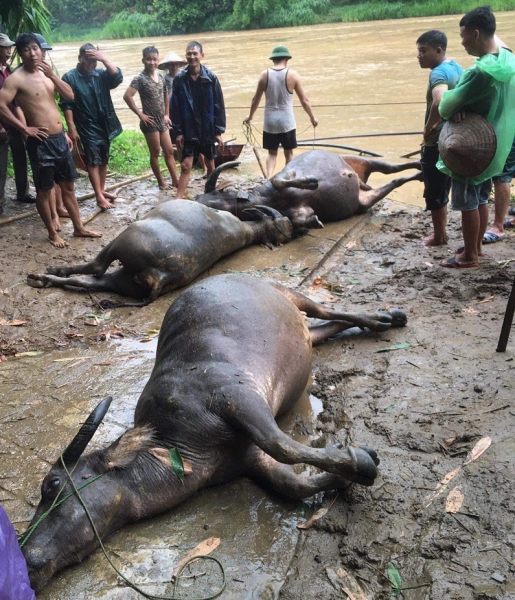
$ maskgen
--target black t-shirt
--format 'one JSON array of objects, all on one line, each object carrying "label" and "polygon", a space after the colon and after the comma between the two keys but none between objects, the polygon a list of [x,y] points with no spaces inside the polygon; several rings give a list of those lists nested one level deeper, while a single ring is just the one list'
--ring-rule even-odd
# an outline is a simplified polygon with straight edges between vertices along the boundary
[{"label": "black t-shirt", "polygon": [[200,133],[202,125],[203,103],[203,99],[201,83],[201,79],[199,76],[195,81],[188,75],[193,103],[195,119],[199,128]]}]

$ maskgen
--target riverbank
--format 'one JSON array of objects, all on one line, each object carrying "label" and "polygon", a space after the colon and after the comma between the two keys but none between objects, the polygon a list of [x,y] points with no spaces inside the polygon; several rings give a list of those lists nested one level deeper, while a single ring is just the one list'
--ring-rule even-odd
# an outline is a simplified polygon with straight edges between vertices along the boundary
[{"label": "riverbank", "polygon": [[[316,4],[314,8],[302,10],[281,10],[279,18],[275,10],[266,11],[259,19],[249,20],[248,24],[240,19],[235,19],[234,14],[228,14],[224,19],[196,18],[192,27],[187,26],[178,28],[155,15],[125,11],[115,14],[105,24],[96,24],[91,21],[70,24],[57,21],[52,30],[51,43],[79,41],[90,39],[125,39],[137,37],[156,37],[187,33],[195,34],[211,31],[231,31],[302,26],[328,23],[378,21],[382,20],[462,14],[477,6],[477,0],[444,0],[440,2],[394,2],[369,0],[353,4],[339,1]],[[515,0],[492,0],[490,4],[494,13],[515,10]]]}]

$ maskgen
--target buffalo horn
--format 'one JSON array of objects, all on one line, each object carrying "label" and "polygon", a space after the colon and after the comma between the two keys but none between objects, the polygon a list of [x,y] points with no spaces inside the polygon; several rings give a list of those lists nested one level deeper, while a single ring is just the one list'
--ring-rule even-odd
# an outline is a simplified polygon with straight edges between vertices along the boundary
[{"label": "buffalo horn", "polygon": [[239,161],[231,161],[222,164],[213,171],[209,176],[206,182],[205,187],[205,193],[211,192],[215,190],[216,184],[219,176],[222,171],[231,168],[239,166],[242,163]]},{"label": "buffalo horn", "polygon": [[66,464],[71,464],[76,462],[80,457],[102,421],[112,401],[112,397],[108,396],[98,404],[96,408],[91,413],[70,444],[63,453],[63,459]]},{"label": "buffalo horn", "polygon": [[283,216],[280,212],[275,209],[268,206],[262,205],[255,205],[255,208],[259,209],[260,211],[273,218],[274,220],[277,219],[283,218]]}]

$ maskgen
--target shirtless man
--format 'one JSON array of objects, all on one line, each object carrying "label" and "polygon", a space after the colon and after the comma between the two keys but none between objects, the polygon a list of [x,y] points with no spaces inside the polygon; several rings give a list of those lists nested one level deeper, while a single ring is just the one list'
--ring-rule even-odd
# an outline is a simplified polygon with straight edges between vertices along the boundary
[{"label": "shirtless man", "polygon": [[266,99],[263,131],[263,148],[267,149],[266,170],[268,179],[273,176],[276,163],[279,145],[283,147],[286,164],[293,159],[293,149],[297,147],[295,118],[293,112],[293,94],[296,93],[304,110],[308,115],[314,128],[318,125],[318,121],[313,114],[311,107],[302,87],[300,77],[297,72],[287,68],[288,60],[292,58],[286,46],[276,46],[270,58],[274,63],[273,67],[262,72],[259,78],[257,88],[251,103],[250,114],[243,120],[244,125],[250,123],[264,93]]},{"label": "shirtless man", "polygon": [[[49,239],[54,246],[61,248],[70,245],[57,234],[60,228],[58,216],[52,214],[52,199],[54,183],[58,183],[61,189],[64,204],[72,220],[75,237],[101,237],[100,233],[86,230],[81,223],[78,205],[74,190],[74,180],[77,176],[67,141],[64,134],[62,122],[55,100],[56,90],[62,97],[73,99],[73,91],[53,71],[50,65],[42,60],[42,52],[38,39],[32,33],[18,35],[15,46],[24,64],[9,77],[0,92],[0,118],[19,130],[27,136],[27,149],[31,162],[35,186],[37,192],[36,207],[48,231]],[[18,119],[7,107],[15,99],[25,115],[27,125]]]}]

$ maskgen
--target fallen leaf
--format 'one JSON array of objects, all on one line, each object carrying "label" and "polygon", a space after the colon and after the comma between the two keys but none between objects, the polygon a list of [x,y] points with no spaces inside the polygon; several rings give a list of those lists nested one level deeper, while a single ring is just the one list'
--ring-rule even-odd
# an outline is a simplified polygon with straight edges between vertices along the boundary
[{"label": "fallen leaf", "polygon": [[44,354],[44,351],[25,351],[27,352],[16,353],[15,356],[16,357],[30,356],[28,357],[38,356]]},{"label": "fallen leaf", "polygon": [[204,556],[208,555],[216,549],[221,543],[221,539],[213,536],[205,540],[199,544],[185,555],[174,568],[171,579],[172,583],[175,579],[177,574],[182,566],[192,558]]},{"label": "fallen leaf", "polygon": [[433,267],[435,265],[429,262],[424,262],[425,265],[429,267]]},{"label": "fallen leaf", "polygon": [[98,333],[97,339],[103,341],[107,341],[109,340],[111,336],[121,338],[119,337],[124,337],[121,329],[108,329],[110,330],[105,330]]},{"label": "fallen leaf", "polygon": [[113,364],[115,364],[116,361],[114,360],[107,360],[107,361],[100,363],[98,363],[94,366],[109,366]]},{"label": "fallen leaf", "polygon": [[168,450],[169,462],[171,465],[173,470],[182,484],[184,483],[184,475],[185,475],[183,459],[178,448],[174,447]]},{"label": "fallen leaf", "polygon": [[487,298],[486,298],[477,302],[479,304],[490,302],[494,299],[494,296],[492,296]]},{"label": "fallen leaf", "polygon": [[391,562],[388,562],[387,567],[387,575],[392,587],[392,596],[399,596],[401,593],[402,584],[402,580],[399,572]]},{"label": "fallen leaf", "polygon": [[389,310],[391,307],[390,303],[386,302],[385,303],[385,310]]},{"label": "fallen leaf", "polygon": [[456,437],[452,438],[449,438],[443,441],[443,445],[446,447],[448,447],[452,446],[455,441],[456,441]]},{"label": "fallen leaf", "polygon": [[457,513],[460,509],[463,504],[464,500],[464,496],[460,489],[460,486],[455,487],[447,496],[445,509],[447,513]]},{"label": "fallen leaf", "polygon": [[26,321],[16,320],[18,319],[13,319],[9,321],[4,319],[0,319],[0,325],[3,326],[21,326],[27,323]]},{"label": "fallen leaf", "polygon": [[77,333],[73,332],[67,332],[66,331],[65,336],[71,339],[84,337],[84,334]]},{"label": "fallen leaf", "polygon": [[[171,465],[169,450],[165,448],[154,447],[149,449],[149,453],[155,457],[168,467],[172,466]],[[188,475],[193,473],[193,466],[191,462],[186,459],[182,457],[184,475]]]},{"label": "fallen leaf", "polygon": [[326,573],[333,586],[337,589],[341,588],[341,589],[347,596],[349,600],[369,600],[368,596],[365,595],[356,579],[344,569],[340,568],[335,571],[330,568],[326,568]]},{"label": "fallen leaf", "polygon": [[312,286],[319,286],[323,285],[324,282],[322,278],[318,277],[314,279],[312,283]]},{"label": "fallen leaf", "polygon": [[485,437],[478,441],[471,451],[464,464],[467,465],[474,461],[482,455],[488,448],[492,442],[492,437]]},{"label": "fallen leaf", "polygon": [[97,326],[99,325],[99,321],[96,319],[86,319],[84,322],[85,325],[92,326]]},{"label": "fallen leaf", "polygon": [[462,310],[462,311],[468,314],[473,314],[471,315],[479,314],[479,311],[471,307],[467,307],[463,309]]},{"label": "fallen leaf", "polygon": [[349,249],[350,249],[356,246],[357,242],[354,240],[345,245],[346,248]]},{"label": "fallen leaf", "polygon": [[338,497],[337,495],[328,507],[323,507],[318,510],[313,514],[311,518],[304,522],[296,524],[298,529],[306,530],[310,528],[316,522],[321,518],[326,515],[333,505]]},{"label": "fallen leaf", "polygon": [[386,347],[375,351],[375,353],[377,353],[393,351],[406,348],[411,347],[411,343],[407,342],[403,342],[403,343],[396,344],[392,346]]},{"label": "fallen leaf", "polygon": [[110,318],[110,312],[107,313],[99,315],[95,314],[86,314],[85,317],[88,318],[92,318],[98,320],[109,320]]},{"label": "fallen leaf", "polygon": [[461,465],[449,473],[445,474],[447,475],[437,484],[435,491],[430,494],[427,498],[427,503],[424,507],[428,507],[434,499],[438,497],[445,489],[452,480],[460,471],[463,465]]},{"label": "fallen leaf", "polygon": [[144,338],[140,340],[140,343],[147,343],[153,341],[154,338],[148,337],[146,338]]}]

